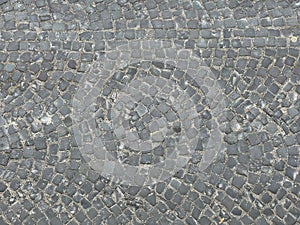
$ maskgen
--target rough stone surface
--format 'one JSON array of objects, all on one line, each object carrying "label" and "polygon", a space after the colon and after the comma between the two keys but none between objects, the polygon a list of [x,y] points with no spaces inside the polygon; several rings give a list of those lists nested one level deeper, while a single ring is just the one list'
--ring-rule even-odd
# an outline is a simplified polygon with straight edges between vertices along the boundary
[{"label": "rough stone surface", "polygon": [[[0,224],[178,224],[230,224],[259,224],[294,225],[300,223],[299,189],[300,103],[300,74],[299,1],[291,1],[189,0],[176,1],[96,0],[84,1],[72,0],[64,1],[58,0],[16,1],[0,0]],[[95,127],[103,133],[104,146],[108,149],[108,157],[119,160],[125,165],[133,165],[143,169],[170,159],[175,148],[184,152],[179,140],[180,135],[186,132],[189,138],[197,137],[194,153],[186,165],[182,167],[169,178],[149,186],[127,186],[114,181],[91,168],[81,152],[73,131],[74,119],[72,111],[76,104],[86,104],[96,113]],[[107,66],[109,75],[118,56],[113,50],[118,48],[118,42],[126,45],[131,51],[132,64],[125,65],[118,61],[120,69],[102,82],[105,86],[102,93],[79,93],[86,98],[80,102],[73,101],[83,77],[87,77],[93,64],[110,60],[111,64]],[[194,56],[202,60],[217,79],[202,81],[200,89],[183,68],[198,68],[197,61],[188,60],[188,51],[192,51]],[[199,166],[207,147],[210,136],[219,137],[219,133],[213,131],[218,125],[222,132],[222,148],[216,159],[203,171]],[[213,110],[221,95],[212,86],[216,82],[225,96],[224,117],[218,120]],[[179,106],[167,99],[170,95],[177,100],[178,93],[167,85],[164,80],[175,81],[179,91],[190,97]],[[137,45],[133,40],[161,40],[158,46],[151,46],[150,51],[139,51],[150,47]],[[116,111],[125,113],[122,122],[114,134],[113,115]],[[125,89],[138,77],[155,77],[150,82],[141,82],[131,90]],[[91,127],[87,124],[80,127],[84,140],[88,142],[94,134],[90,132]],[[89,91],[96,82],[98,73],[94,73],[86,87]],[[100,160],[105,156],[87,148],[87,153]],[[186,119],[190,115],[191,109],[195,109],[196,116],[193,124]],[[177,65],[162,63],[162,59],[172,60],[175,56]],[[204,76],[204,70],[190,70],[199,77]],[[121,98],[125,92],[127,97],[122,99],[124,106],[115,105]],[[171,40],[171,45],[182,51],[175,53],[166,40]],[[136,62],[154,56],[156,60],[145,62]],[[208,98],[206,93],[214,93],[214,98]],[[133,131],[129,136],[122,128]],[[116,136],[131,141],[116,140]],[[137,152],[135,148],[136,142],[140,144]],[[181,112],[184,107],[189,111]]]}]

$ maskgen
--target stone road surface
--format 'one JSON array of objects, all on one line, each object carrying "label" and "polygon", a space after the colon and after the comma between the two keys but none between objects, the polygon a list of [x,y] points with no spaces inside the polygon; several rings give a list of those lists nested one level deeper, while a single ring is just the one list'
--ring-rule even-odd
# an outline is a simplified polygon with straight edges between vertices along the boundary
[{"label": "stone road surface", "polygon": [[[238,225],[292,225],[300,223],[300,168],[299,164],[300,126],[300,0],[69,0],[0,0],[0,224],[39,224],[95,224],[114,225],[118,224],[149,225],[156,224],[197,225],[219,224]],[[125,63],[120,59],[126,50]]]}]

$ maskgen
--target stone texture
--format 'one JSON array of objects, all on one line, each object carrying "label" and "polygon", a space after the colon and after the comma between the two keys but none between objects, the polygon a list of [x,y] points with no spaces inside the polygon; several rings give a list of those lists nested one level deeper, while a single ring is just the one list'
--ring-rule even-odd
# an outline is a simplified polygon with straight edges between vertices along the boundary
[{"label": "stone texture", "polygon": [[[125,0],[111,1],[56,1],[14,1],[0,0],[0,71],[0,175],[1,209],[0,224],[231,224],[297,224],[299,215],[299,168],[300,121],[299,116],[299,43],[299,4],[295,1],[220,1],[158,1],[154,0],[144,1]],[[88,160],[81,151],[81,144],[75,137],[76,129],[72,127],[76,122],[73,112],[76,104],[85,104],[90,109],[80,113],[94,112],[95,121],[90,120],[99,130],[93,134],[91,124],[80,127],[86,141],[94,140],[93,135],[101,130],[103,145],[108,149],[107,158],[117,159],[125,165],[133,165],[139,167],[142,173],[148,174],[147,168],[170,160],[163,171],[151,171],[151,177],[163,175],[165,171],[174,171],[173,175],[152,186],[132,187],[116,183],[90,167]],[[211,137],[220,137],[215,127],[220,127],[222,132],[222,151],[206,170],[202,170],[201,163],[208,147],[217,144],[209,141]],[[114,71],[114,64],[119,55],[113,50],[119,48],[119,42],[130,47],[133,64],[128,64],[118,61],[118,70]],[[113,132],[113,111],[118,108],[115,104],[123,93],[127,93],[119,120],[126,129]],[[195,145],[195,151],[187,161],[174,160],[185,154],[187,138],[198,137]],[[224,118],[214,113],[221,95],[214,88],[214,83],[218,83],[225,97]],[[83,77],[91,77],[82,96],[91,91],[81,102],[73,101],[81,86]],[[147,50],[134,40],[165,40],[156,43]],[[99,71],[106,61],[107,73],[111,75],[98,83]],[[104,155],[86,146],[87,154],[101,160]],[[202,80],[206,72],[204,67],[198,67],[200,60],[215,78],[211,80]],[[133,81],[146,76],[156,78],[135,86]],[[106,84],[103,93],[93,90],[92,85]],[[90,68],[98,62],[95,77],[90,76]],[[189,73],[198,74],[200,85],[189,77]],[[177,99],[178,91],[187,95],[187,99]],[[167,86],[163,79],[174,81],[174,87]],[[114,168],[97,164],[100,169],[109,171]],[[133,85],[132,96],[125,88]],[[129,143],[126,138],[143,141]],[[133,137],[127,134],[129,130],[137,135]],[[180,166],[179,170],[173,170],[177,162]],[[189,51],[193,53],[194,60],[190,60]],[[175,45],[179,52],[169,47]],[[187,74],[184,68],[192,68]],[[188,118],[195,116],[192,123]],[[208,99],[208,93],[215,95]],[[127,175],[119,169],[120,175]]]}]

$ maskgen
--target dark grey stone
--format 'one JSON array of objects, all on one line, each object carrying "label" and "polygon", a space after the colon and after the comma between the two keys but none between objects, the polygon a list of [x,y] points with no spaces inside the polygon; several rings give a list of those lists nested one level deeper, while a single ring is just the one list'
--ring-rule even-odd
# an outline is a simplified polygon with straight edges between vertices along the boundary
[{"label": "dark grey stone", "polygon": [[38,137],[34,138],[34,143],[36,150],[42,150],[47,148],[47,142],[45,137]]},{"label": "dark grey stone", "polygon": [[7,51],[18,51],[20,47],[18,42],[12,42],[10,43],[9,43],[7,47]]},{"label": "dark grey stone", "polygon": [[5,70],[3,71],[12,72],[13,72],[15,68],[15,65],[13,64],[6,64],[3,69]]},{"label": "dark grey stone", "polygon": [[292,180],[294,180],[296,176],[297,172],[296,169],[289,167],[287,167],[286,170],[285,175],[288,177]]},{"label": "dark grey stone", "polygon": [[47,72],[43,71],[43,73],[42,71],[38,77],[39,80],[42,81],[46,81],[48,79],[48,75]]},{"label": "dark grey stone", "polygon": [[77,68],[77,64],[75,60],[70,60],[68,63],[68,67],[72,69],[76,69]]},{"label": "dark grey stone", "polygon": [[288,56],[285,60],[284,62],[286,65],[293,66],[295,61],[295,59],[291,57]]},{"label": "dark grey stone", "polygon": [[207,225],[211,224],[211,221],[206,217],[204,216],[199,219],[199,224]]},{"label": "dark grey stone", "polygon": [[156,197],[155,193],[154,193],[150,194],[150,195],[146,197],[146,200],[153,206],[157,205],[156,204]]},{"label": "dark grey stone", "polygon": [[140,163],[145,164],[151,164],[152,162],[152,155],[150,154],[142,154],[140,161]]},{"label": "dark grey stone", "polygon": [[1,182],[0,183],[0,192],[4,192],[6,190],[7,186],[5,183]]},{"label": "dark grey stone", "polygon": [[90,53],[83,53],[81,56],[81,60],[84,62],[92,62],[94,58],[94,55]]}]

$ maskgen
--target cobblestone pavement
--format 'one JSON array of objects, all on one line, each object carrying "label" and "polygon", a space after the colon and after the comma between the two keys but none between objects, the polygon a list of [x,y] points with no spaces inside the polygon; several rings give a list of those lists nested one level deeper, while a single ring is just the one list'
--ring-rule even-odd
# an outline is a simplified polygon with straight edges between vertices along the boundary
[{"label": "cobblestone pavement", "polygon": [[300,177],[299,156],[300,134],[300,2],[295,0],[83,0],[0,0],[0,220],[0,224],[102,224],[106,225],[127,224],[159,224],[193,225],[220,224],[291,225],[300,223]]}]

